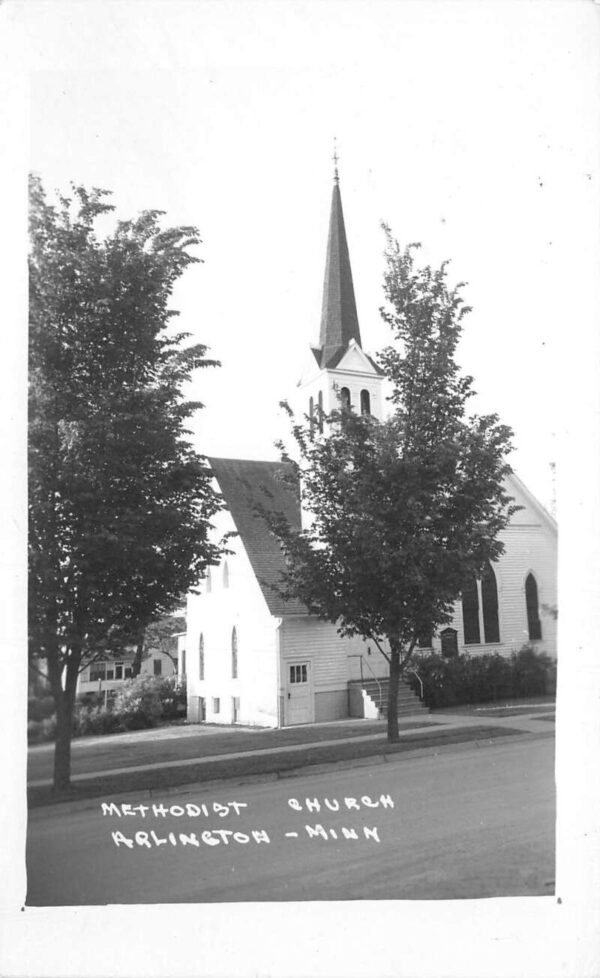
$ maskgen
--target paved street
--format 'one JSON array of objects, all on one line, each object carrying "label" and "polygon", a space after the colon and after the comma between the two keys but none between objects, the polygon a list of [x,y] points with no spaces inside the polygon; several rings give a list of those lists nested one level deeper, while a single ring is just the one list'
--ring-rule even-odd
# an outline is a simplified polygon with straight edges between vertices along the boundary
[{"label": "paved street", "polygon": [[83,810],[39,809],[29,813],[28,856],[28,905],[298,900],[399,899],[440,899],[551,894],[554,880],[554,792],[552,739],[517,739],[513,742],[447,750],[436,756],[403,756],[388,763],[240,786],[230,781],[210,790],[195,789],[166,796],[127,798],[129,804],[177,806],[170,814],[140,810],[134,815],[102,814],[100,799]]}]

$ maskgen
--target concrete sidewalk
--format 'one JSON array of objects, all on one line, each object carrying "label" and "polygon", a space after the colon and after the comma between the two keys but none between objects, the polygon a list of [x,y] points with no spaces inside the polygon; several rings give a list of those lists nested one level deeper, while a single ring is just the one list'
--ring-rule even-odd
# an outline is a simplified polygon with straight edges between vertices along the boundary
[{"label": "concrete sidewalk", "polygon": [[[72,782],[91,789],[94,782],[104,782],[107,789],[122,781],[125,789],[128,781],[148,780],[155,771],[159,785],[170,772],[169,781],[182,783],[186,776],[186,768],[192,778],[202,777],[202,773],[224,772],[220,776],[227,777],[227,769],[238,774],[245,759],[250,770],[261,768],[261,758],[272,771],[279,755],[287,770],[294,764],[294,755],[301,766],[320,761],[325,755],[333,760],[379,752],[387,747],[385,721],[346,720],[277,730],[224,729],[199,725],[143,731],[103,738],[90,738],[74,741]],[[545,710],[540,706],[523,707],[517,716],[508,706],[506,718],[485,711],[469,714],[443,712],[417,715],[399,724],[400,745],[407,750],[414,741],[415,749],[428,743],[485,738],[487,729],[490,737],[519,734],[540,737],[552,733],[553,725],[539,721],[553,713],[553,703]],[[30,750],[28,789],[46,789],[51,786],[52,745],[43,745]]]}]

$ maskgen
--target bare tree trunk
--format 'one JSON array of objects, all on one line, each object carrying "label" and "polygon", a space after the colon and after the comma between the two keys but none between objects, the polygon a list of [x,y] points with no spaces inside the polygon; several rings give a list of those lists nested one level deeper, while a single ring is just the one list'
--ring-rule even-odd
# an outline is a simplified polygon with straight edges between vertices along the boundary
[{"label": "bare tree trunk", "polygon": [[145,629],[142,629],[138,636],[135,654],[132,664],[132,677],[135,678],[140,674],[143,657],[145,640]]},{"label": "bare tree trunk", "polygon": [[71,769],[71,748],[73,715],[79,666],[81,658],[81,654],[73,653],[67,663],[65,688],[62,687],[59,662],[54,663],[51,667],[52,688],[56,707],[57,726],[54,759],[53,787],[55,791],[61,792],[70,787]]},{"label": "bare tree trunk", "polygon": [[398,716],[398,689],[400,674],[400,649],[397,643],[390,641],[390,666],[388,700],[387,723],[387,730],[388,742],[395,743],[399,741]]},{"label": "bare tree trunk", "polygon": [[72,711],[68,710],[66,693],[64,691],[60,697],[60,703],[56,704],[57,725],[54,758],[54,773],[53,778],[55,791],[62,791],[70,787],[71,759]]}]

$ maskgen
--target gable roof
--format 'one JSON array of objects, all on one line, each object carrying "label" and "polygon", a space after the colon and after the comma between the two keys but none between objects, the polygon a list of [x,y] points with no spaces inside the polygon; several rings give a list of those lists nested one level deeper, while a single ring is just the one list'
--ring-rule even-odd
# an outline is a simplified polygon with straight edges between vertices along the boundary
[{"label": "gable roof", "polygon": [[529,504],[554,535],[557,535],[558,531],[557,521],[534,495],[517,475],[513,470],[507,477],[507,482],[508,488],[520,493],[524,498],[525,503]]},{"label": "gable roof", "polygon": [[298,600],[286,601],[271,588],[280,582],[280,575],[285,569],[285,559],[279,543],[269,529],[265,520],[257,511],[258,506],[273,512],[282,513],[293,527],[300,529],[301,524],[299,487],[296,493],[283,479],[291,470],[285,463],[221,458],[208,458],[226,506],[232,517],[271,615],[279,617],[283,615],[307,613],[305,606]]},{"label": "gable roof", "polygon": [[[340,347],[330,356],[328,361],[325,360],[325,351],[318,347],[310,347],[311,351],[320,369],[336,369],[347,353],[350,347]],[[380,376],[384,376],[384,372],[378,365],[374,359],[359,346],[358,348],[362,354],[367,360],[375,372]]]}]

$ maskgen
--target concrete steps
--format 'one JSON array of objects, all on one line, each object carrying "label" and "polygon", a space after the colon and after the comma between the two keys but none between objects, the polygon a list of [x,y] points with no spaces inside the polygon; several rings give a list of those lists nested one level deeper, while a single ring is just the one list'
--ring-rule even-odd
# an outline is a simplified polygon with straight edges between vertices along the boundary
[{"label": "concrete steps", "polygon": [[[383,678],[378,681],[374,679],[368,679],[353,681],[351,685],[358,685],[371,702],[380,718],[385,718],[387,714],[387,707],[389,687],[389,678]],[[408,682],[401,680],[398,687],[398,717],[404,717],[422,714],[426,708],[417,695],[413,691]]]}]

